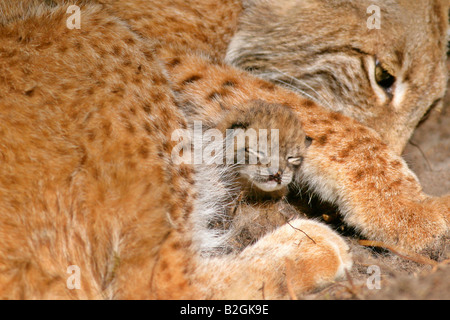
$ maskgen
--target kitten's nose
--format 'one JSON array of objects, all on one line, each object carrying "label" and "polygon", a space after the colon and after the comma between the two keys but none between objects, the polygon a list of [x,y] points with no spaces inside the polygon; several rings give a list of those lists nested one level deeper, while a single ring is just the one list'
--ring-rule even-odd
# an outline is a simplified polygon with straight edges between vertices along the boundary
[{"label": "kitten's nose", "polygon": [[281,184],[282,178],[282,171],[278,170],[280,171],[277,171],[276,173],[269,176],[269,181],[275,181],[279,184]]}]

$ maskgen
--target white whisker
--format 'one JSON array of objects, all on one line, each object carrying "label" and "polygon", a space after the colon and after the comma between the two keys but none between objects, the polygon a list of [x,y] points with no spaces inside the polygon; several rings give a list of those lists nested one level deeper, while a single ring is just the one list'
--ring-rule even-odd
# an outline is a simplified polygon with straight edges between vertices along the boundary
[{"label": "white whisker", "polygon": [[318,104],[320,104],[320,103],[317,99],[313,97],[309,94],[302,90],[284,81],[279,79],[273,79],[276,81],[282,84],[283,84],[293,91],[298,93],[303,96],[308,98]]},{"label": "white whisker", "polygon": [[[312,101],[314,101],[318,100],[319,105],[320,104],[325,104],[330,110],[334,109],[331,106],[330,102],[324,97],[316,90],[307,83],[306,82],[291,75],[275,67],[273,67],[273,71],[274,70],[282,75],[283,75],[294,81],[302,86],[306,87],[316,94],[317,98]],[[292,84],[292,81],[290,85],[298,89],[300,89],[299,88]],[[304,91],[303,94],[305,94]]]}]

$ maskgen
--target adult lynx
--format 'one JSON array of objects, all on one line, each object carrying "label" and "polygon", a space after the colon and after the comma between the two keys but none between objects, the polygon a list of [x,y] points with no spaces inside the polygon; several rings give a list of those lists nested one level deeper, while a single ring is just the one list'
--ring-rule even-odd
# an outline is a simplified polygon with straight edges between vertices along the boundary
[{"label": "adult lynx", "polygon": [[[352,263],[346,242],[326,226],[313,221],[295,219],[237,253],[209,257],[202,254],[205,243],[204,221],[215,215],[216,195],[220,193],[211,176],[202,176],[189,164],[174,164],[171,153],[177,142],[171,139],[174,130],[188,128],[185,112],[191,112],[190,118],[212,123],[219,113],[251,106],[250,101],[260,100],[290,107],[298,117],[312,142],[304,156],[301,181],[324,198],[335,202],[348,222],[368,237],[417,250],[433,245],[448,231],[449,197],[432,198],[422,193],[419,183],[403,161],[374,132],[348,117],[328,110],[299,95],[226,64],[223,59],[241,9],[237,1],[94,1],[74,1],[81,11],[81,28],[67,28],[68,4],[64,1],[4,1],[0,2],[0,249],[0,298],[52,298],[287,298],[289,288],[299,294],[341,276]],[[76,265],[81,276],[79,289],[67,288],[67,269]]]}]

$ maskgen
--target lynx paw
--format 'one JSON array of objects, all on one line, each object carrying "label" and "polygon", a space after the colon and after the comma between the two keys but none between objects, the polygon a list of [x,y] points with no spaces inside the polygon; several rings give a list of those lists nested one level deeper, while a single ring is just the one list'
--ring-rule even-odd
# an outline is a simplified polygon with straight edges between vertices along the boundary
[{"label": "lynx paw", "polygon": [[294,221],[278,230],[277,239],[281,242],[285,242],[284,246],[289,246],[289,252],[286,259],[286,275],[296,293],[300,293],[314,289],[332,281],[341,278],[345,275],[345,270],[350,270],[352,266],[352,260],[348,245],[342,238],[325,225],[314,221],[298,219]]},{"label": "lynx paw", "polygon": [[426,199],[417,207],[410,209],[410,218],[407,222],[407,227],[398,227],[397,230],[392,230],[394,237],[392,238],[398,237],[400,246],[408,249],[408,248],[418,252],[424,250],[433,249],[437,249],[448,232],[450,225],[450,196],[445,196],[441,197],[434,197]]},{"label": "lynx paw", "polygon": [[265,281],[265,298],[271,299],[286,298],[293,294],[298,295],[321,286],[345,275],[345,269],[349,270],[352,265],[352,261],[348,246],[342,238],[325,225],[309,220],[297,219],[279,228],[272,233],[264,237],[254,245],[244,250],[241,254],[241,263],[250,266],[248,271],[252,274],[254,285],[261,287],[260,281]]}]

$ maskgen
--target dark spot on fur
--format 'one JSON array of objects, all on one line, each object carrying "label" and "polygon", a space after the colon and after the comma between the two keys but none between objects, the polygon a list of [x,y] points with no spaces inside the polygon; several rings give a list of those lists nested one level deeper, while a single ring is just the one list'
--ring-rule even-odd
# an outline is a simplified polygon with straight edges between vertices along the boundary
[{"label": "dark spot on fur", "polygon": [[150,113],[152,109],[150,104],[145,103],[143,106],[143,108],[144,112],[149,113]]},{"label": "dark spot on fur", "polygon": [[328,139],[327,135],[324,135],[320,136],[317,140],[318,144],[322,146],[326,144],[328,140]]},{"label": "dark spot on fur", "polygon": [[184,85],[182,86],[194,83],[196,81],[200,80],[202,77],[199,75],[193,75],[188,78],[182,81],[182,85]]},{"label": "dark spot on fur", "polygon": [[88,138],[88,140],[92,142],[93,141],[95,140],[96,136],[96,132],[93,130],[89,130],[87,134]]},{"label": "dark spot on fur", "polygon": [[364,176],[364,171],[362,170],[358,170],[355,175],[355,179],[358,181],[360,181]]},{"label": "dark spot on fur", "polygon": [[165,76],[159,73],[152,75],[152,80],[155,85],[165,85],[167,84],[167,80]]},{"label": "dark spot on fur", "polygon": [[111,122],[105,120],[102,124],[102,128],[105,135],[108,137],[111,135],[111,130],[112,132],[111,126],[112,126]]},{"label": "dark spot on fur", "polygon": [[304,104],[304,107],[309,108],[314,107],[316,106],[314,102],[310,100],[306,100]]},{"label": "dark spot on fur", "polygon": [[342,159],[348,157],[350,154],[350,152],[356,149],[356,145],[354,143],[350,143],[347,147],[339,152],[338,156]]},{"label": "dark spot on fur", "polygon": [[173,242],[171,246],[173,250],[178,250],[183,247],[180,241],[176,241],[174,242]]},{"label": "dark spot on fur", "polygon": [[392,167],[397,169],[401,167],[402,165],[402,163],[398,160],[394,160],[396,161],[393,161],[390,163]]},{"label": "dark spot on fur", "polygon": [[152,61],[154,59],[154,55],[152,51],[144,50],[143,53],[146,59],[150,61]]},{"label": "dark spot on fur", "polygon": [[162,260],[160,264],[161,269],[164,270],[168,268],[168,264],[166,260]]},{"label": "dark spot on fur", "polygon": [[94,90],[91,86],[86,92],[86,95],[93,95],[94,94]]},{"label": "dark spot on fur", "polygon": [[394,182],[390,184],[390,188],[399,188],[402,184],[402,180],[398,180],[394,181]]},{"label": "dark spot on fur", "polygon": [[120,96],[123,96],[125,92],[125,89],[122,87],[117,86],[117,87],[112,88],[111,91],[114,94],[116,94]]},{"label": "dark spot on fur", "polygon": [[368,134],[369,132],[370,131],[366,128],[361,126],[362,127],[359,127],[357,131],[363,134]]},{"label": "dark spot on fur", "polygon": [[350,153],[351,148],[350,150],[350,148],[347,148],[339,152],[339,157],[343,159],[344,158],[348,157]]},{"label": "dark spot on fur", "polygon": [[181,177],[186,178],[190,177],[192,173],[192,169],[188,166],[184,164],[183,163],[179,169],[179,172]]},{"label": "dark spot on fur", "polygon": [[273,91],[277,88],[276,87],[273,83],[267,82],[261,82],[260,87],[261,89],[266,90]]},{"label": "dark spot on fur", "polygon": [[35,87],[34,87],[30,89],[25,91],[24,94],[29,97],[32,97],[34,95],[35,91]]},{"label": "dark spot on fur", "polygon": [[207,99],[210,101],[218,99],[220,99],[222,96],[219,92],[215,91],[213,92],[210,94],[209,94]]},{"label": "dark spot on fur", "polygon": [[336,121],[340,121],[344,118],[343,117],[341,114],[337,113],[332,113],[331,116],[332,119]]},{"label": "dark spot on fur", "polygon": [[152,98],[153,102],[159,102],[163,101],[165,97],[164,96],[163,92],[159,91],[152,93]]},{"label": "dark spot on fur", "polygon": [[193,208],[192,204],[187,204],[185,207],[185,212],[188,216],[189,215],[193,212]]},{"label": "dark spot on fur", "polygon": [[86,164],[88,158],[87,153],[83,153],[83,155],[80,161],[80,166],[84,166],[82,165]]},{"label": "dark spot on fur", "polygon": [[234,87],[236,86],[236,82],[232,80],[228,80],[226,81],[221,85],[224,87]]},{"label": "dark spot on fur", "polygon": [[175,58],[173,59],[169,62],[169,66],[174,67],[180,64],[181,62],[181,60],[179,58]]},{"label": "dark spot on fur", "polygon": [[131,134],[134,134],[135,132],[135,127],[129,122],[128,121],[125,125],[126,130]]},{"label": "dark spot on fur", "polygon": [[122,52],[122,48],[116,45],[114,46],[113,47],[113,54],[116,55],[120,55]]},{"label": "dark spot on fur", "polygon": [[143,127],[145,131],[149,134],[153,133],[152,132],[152,129],[150,124],[146,122],[147,123],[144,123]]},{"label": "dark spot on fur", "polygon": [[149,154],[149,150],[146,144],[145,143],[140,146],[138,151],[141,156],[143,159],[147,159]]},{"label": "dark spot on fur", "polygon": [[135,170],[137,166],[137,163],[134,161],[127,161],[126,163],[126,167],[131,170]]},{"label": "dark spot on fur", "polygon": [[44,42],[38,45],[38,46],[35,48],[39,50],[40,49],[45,49],[51,46],[52,44],[52,42],[48,41],[46,42]]},{"label": "dark spot on fur", "polygon": [[372,152],[376,153],[380,151],[381,147],[380,149],[380,146],[376,145],[375,146],[371,148]]},{"label": "dark spot on fur", "polygon": [[330,159],[331,161],[340,163],[344,163],[346,161],[340,158],[339,159],[335,156],[331,156]]},{"label": "dark spot on fur", "polygon": [[125,38],[124,41],[126,43],[130,45],[131,45],[135,44],[135,40],[134,39],[130,37],[131,38]]}]

